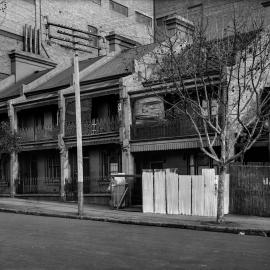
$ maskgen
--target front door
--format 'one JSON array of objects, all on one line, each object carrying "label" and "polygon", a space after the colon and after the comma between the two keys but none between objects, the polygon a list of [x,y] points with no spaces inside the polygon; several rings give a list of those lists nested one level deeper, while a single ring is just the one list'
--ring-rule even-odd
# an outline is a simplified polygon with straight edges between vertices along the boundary
[{"label": "front door", "polygon": [[38,175],[37,164],[37,160],[35,155],[24,155],[20,156],[20,179],[18,184],[18,188],[17,192],[20,194],[34,193],[38,193],[37,179]]}]

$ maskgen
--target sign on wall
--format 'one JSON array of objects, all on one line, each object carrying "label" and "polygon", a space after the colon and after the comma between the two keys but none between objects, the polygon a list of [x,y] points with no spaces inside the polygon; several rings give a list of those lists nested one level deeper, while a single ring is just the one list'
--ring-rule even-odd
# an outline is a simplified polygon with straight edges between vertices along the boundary
[{"label": "sign on wall", "polygon": [[158,97],[150,97],[146,98],[143,98],[136,101],[134,105],[134,113],[135,123],[138,124],[143,124],[144,122],[148,122],[161,120],[165,118],[164,102]]}]

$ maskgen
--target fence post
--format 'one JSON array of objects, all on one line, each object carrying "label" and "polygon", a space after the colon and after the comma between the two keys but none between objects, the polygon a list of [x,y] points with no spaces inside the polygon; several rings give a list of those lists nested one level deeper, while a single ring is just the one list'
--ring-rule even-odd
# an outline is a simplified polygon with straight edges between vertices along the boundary
[{"label": "fence post", "polygon": [[154,213],[155,209],[154,208],[155,203],[154,202],[154,178],[153,171],[151,170],[143,170],[142,177],[142,186],[143,212],[145,213],[149,212],[150,213]]}]

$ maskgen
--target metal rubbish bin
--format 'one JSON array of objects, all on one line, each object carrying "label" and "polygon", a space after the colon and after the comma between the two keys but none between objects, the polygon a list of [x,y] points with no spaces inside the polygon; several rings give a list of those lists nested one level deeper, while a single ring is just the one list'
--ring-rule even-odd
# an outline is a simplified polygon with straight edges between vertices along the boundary
[{"label": "metal rubbish bin", "polygon": [[[112,176],[111,183],[110,182],[111,200],[111,206],[114,208],[119,208],[121,203],[121,206],[124,207],[126,206],[126,202],[124,198],[126,192],[127,186],[126,179],[124,175],[118,174],[120,175],[116,175]],[[122,203],[120,202],[122,201]]]}]

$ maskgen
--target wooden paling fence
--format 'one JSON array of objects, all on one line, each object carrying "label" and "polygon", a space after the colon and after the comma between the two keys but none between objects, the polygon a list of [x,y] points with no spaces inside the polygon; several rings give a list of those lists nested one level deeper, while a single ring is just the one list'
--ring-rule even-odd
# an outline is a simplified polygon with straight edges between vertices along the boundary
[{"label": "wooden paling fence", "polygon": [[[167,169],[165,170],[144,170],[142,176],[143,204],[143,212],[153,213],[172,214],[194,215],[207,216],[216,216],[217,212],[217,199],[218,179],[218,175],[215,175],[214,169],[204,169],[202,175],[180,175],[177,173],[177,169]],[[229,211],[229,175],[226,175],[225,187],[224,209],[226,215]]]}]

